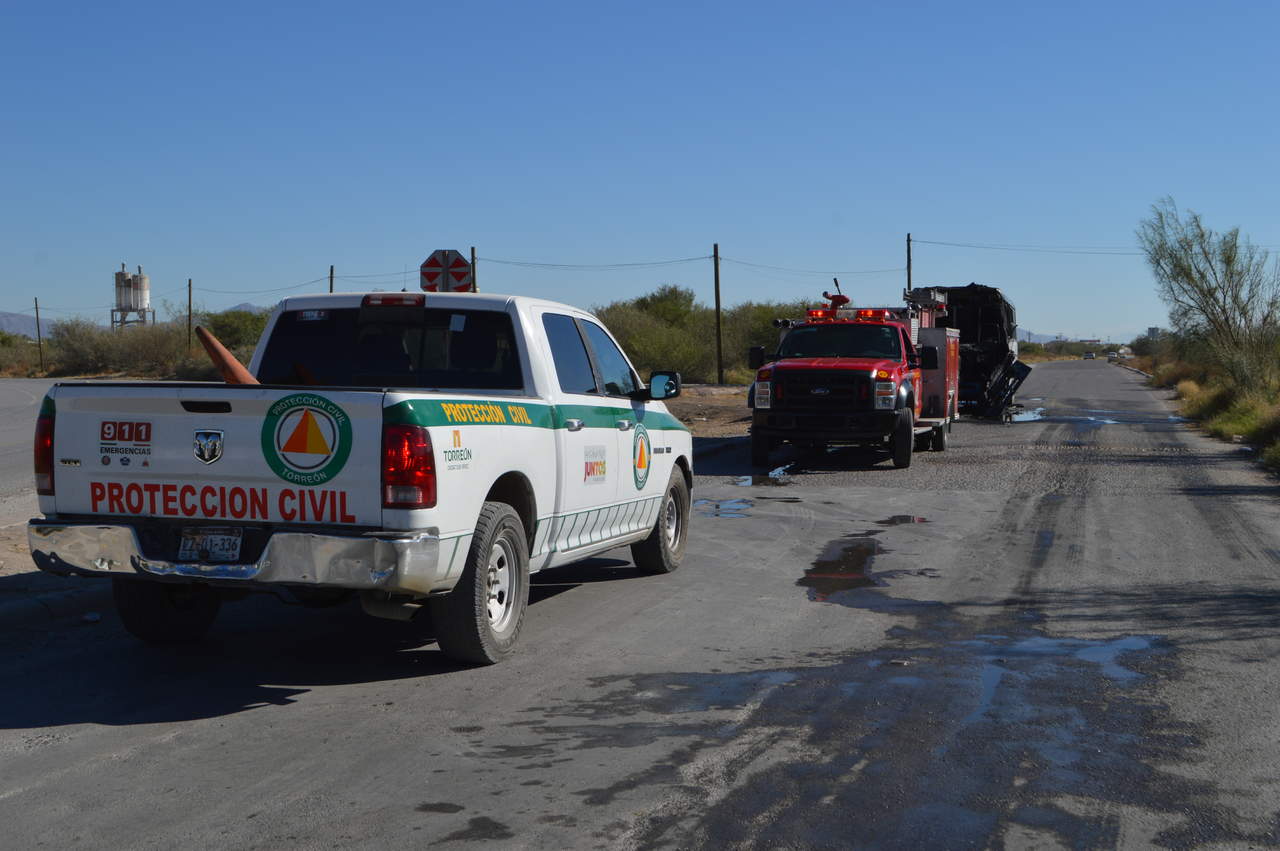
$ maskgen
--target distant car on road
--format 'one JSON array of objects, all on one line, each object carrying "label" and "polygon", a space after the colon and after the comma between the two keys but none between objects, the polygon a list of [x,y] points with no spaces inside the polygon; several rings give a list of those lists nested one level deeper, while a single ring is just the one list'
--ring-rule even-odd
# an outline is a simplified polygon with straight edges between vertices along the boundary
[{"label": "distant car on road", "polygon": [[1118,361],[1119,357],[1118,353],[1114,351],[1109,351],[1111,352],[1107,352],[1107,358],[1108,362],[1114,362]]},{"label": "distant car on road", "polygon": [[1083,355],[1083,359],[1089,360],[1092,359],[1096,359],[1096,354],[1093,352],[1085,352]]}]

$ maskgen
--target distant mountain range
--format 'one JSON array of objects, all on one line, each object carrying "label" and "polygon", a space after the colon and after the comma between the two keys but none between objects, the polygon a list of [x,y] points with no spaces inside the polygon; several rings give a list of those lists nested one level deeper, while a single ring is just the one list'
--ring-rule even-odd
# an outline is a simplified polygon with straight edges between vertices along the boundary
[{"label": "distant mountain range", "polygon": [[34,339],[37,335],[36,321],[33,315],[0,311],[0,331],[12,334],[16,334]]}]

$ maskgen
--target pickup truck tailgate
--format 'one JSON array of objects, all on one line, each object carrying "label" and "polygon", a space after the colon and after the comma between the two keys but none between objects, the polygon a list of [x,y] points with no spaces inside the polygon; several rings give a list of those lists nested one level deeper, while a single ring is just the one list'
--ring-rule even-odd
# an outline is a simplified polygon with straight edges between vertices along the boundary
[{"label": "pickup truck tailgate", "polygon": [[57,384],[50,392],[55,408],[54,457],[55,504],[58,515],[143,516],[231,522],[377,526],[381,524],[380,463],[383,393],[379,390],[310,392],[303,388],[151,383]]}]

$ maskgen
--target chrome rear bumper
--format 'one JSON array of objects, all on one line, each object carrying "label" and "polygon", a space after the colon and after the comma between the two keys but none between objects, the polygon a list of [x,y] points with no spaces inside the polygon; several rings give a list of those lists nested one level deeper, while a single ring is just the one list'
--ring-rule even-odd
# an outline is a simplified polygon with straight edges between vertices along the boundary
[{"label": "chrome rear bumper", "polygon": [[447,577],[448,564],[440,564],[438,536],[434,530],[418,532],[379,532],[356,536],[331,535],[306,532],[277,532],[272,535],[257,562],[241,564],[183,563],[150,559],[144,556],[133,527],[98,523],[65,523],[33,518],[28,524],[28,539],[34,563],[41,570],[60,575],[117,575],[175,577],[209,581],[220,580],[268,585],[303,585],[421,595],[450,590],[457,577]]}]

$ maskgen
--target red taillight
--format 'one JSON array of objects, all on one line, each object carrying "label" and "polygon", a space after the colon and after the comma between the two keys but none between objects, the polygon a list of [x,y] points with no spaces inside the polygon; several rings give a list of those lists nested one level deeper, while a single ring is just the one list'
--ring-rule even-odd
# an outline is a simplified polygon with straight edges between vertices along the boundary
[{"label": "red taillight", "polygon": [[421,307],[425,305],[425,293],[378,293],[364,296],[361,303],[362,307],[373,306],[408,306]]},{"label": "red taillight", "polygon": [[37,417],[34,442],[34,472],[37,495],[54,495],[54,451],[53,447],[55,417],[50,414],[43,414]]},{"label": "red taillight", "polygon": [[418,509],[435,507],[437,498],[433,447],[426,428],[412,425],[384,425],[382,475],[383,507],[397,509]]}]

